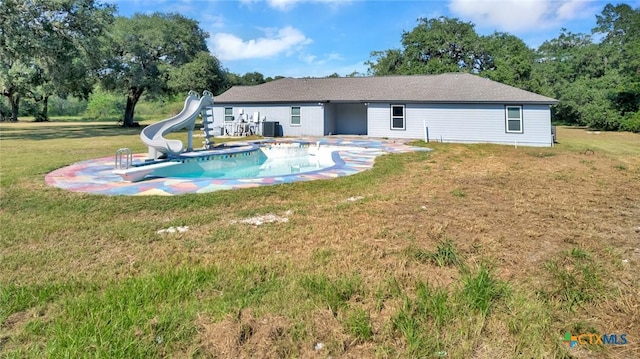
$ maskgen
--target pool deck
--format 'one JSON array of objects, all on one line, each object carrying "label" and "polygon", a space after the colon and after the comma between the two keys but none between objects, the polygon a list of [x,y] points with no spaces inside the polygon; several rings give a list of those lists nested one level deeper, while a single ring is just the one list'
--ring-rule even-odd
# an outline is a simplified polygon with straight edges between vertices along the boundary
[{"label": "pool deck", "polygon": [[[282,176],[245,179],[179,178],[154,178],[136,182],[127,182],[114,172],[115,155],[80,162],[52,171],[44,177],[47,184],[70,191],[104,195],[175,195],[191,193],[204,193],[213,191],[246,188],[295,182],[335,178],[354,174],[372,168],[376,157],[389,153],[400,153],[420,151],[428,151],[428,148],[407,146],[408,140],[389,140],[362,138],[334,137],[313,138],[309,137],[299,138],[277,138],[274,142],[307,142],[313,144],[343,146],[350,147],[340,151],[340,157],[345,162],[323,170]],[[231,147],[216,150],[216,154],[225,153],[230,154],[243,151],[243,147]],[[133,154],[133,164],[143,163],[147,154]],[[267,139],[254,142],[267,142],[274,141]]]}]

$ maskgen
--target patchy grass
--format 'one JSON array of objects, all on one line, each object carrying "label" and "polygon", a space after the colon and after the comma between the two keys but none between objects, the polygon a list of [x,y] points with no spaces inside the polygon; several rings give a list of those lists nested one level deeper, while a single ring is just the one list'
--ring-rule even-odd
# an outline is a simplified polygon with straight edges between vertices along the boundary
[{"label": "patchy grass", "polygon": [[458,265],[461,263],[454,244],[452,240],[445,238],[438,243],[435,251],[431,256],[431,260],[437,265],[441,267],[446,266],[453,266]]},{"label": "patchy grass", "polygon": [[[113,155],[120,146],[144,153],[137,129],[124,129],[105,123],[21,123],[0,123],[0,356],[34,358],[46,356],[147,357],[570,357],[636,358],[640,355],[637,299],[640,293],[640,136],[627,133],[594,133],[574,128],[558,128],[559,145],[546,149],[488,145],[429,144],[435,151],[381,156],[372,170],[340,179],[172,197],[104,197],[68,192],[45,185],[43,178],[48,171],[85,159]],[[626,333],[628,345],[566,348],[562,342],[565,333]],[[256,226],[241,223],[241,219],[271,213],[279,215],[291,210],[288,222]],[[156,231],[173,226],[190,226],[187,233],[159,236]]]},{"label": "patchy grass", "polygon": [[344,325],[348,333],[353,337],[359,339],[357,340],[366,341],[372,339],[374,333],[372,328],[370,316],[362,307],[357,307],[349,311],[345,320],[344,321]]},{"label": "patchy grass", "polygon": [[472,311],[478,312],[486,317],[494,303],[506,294],[506,287],[498,280],[497,280],[491,270],[485,265],[480,265],[476,273],[466,273],[462,278],[463,287],[461,293],[463,300],[469,307]]},{"label": "patchy grass", "polygon": [[602,265],[592,258],[590,254],[584,250],[579,248],[572,248],[569,252],[561,256],[558,259],[547,262],[545,267],[549,272],[553,279],[552,283],[545,293],[550,299],[558,301],[561,306],[567,309],[574,310],[578,306],[593,302],[595,300],[602,300],[606,298],[607,294],[603,276],[604,273]]}]

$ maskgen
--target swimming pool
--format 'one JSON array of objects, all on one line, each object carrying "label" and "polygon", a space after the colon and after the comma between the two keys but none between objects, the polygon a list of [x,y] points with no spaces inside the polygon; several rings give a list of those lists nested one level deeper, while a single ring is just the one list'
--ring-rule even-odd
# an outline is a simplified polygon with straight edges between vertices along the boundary
[{"label": "swimming pool", "polygon": [[[246,178],[168,177],[143,177],[144,180],[128,181],[114,172],[114,155],[78,162],[49,172],[45,177],[45,181],[48,185],[70,191],[103,195],[124,195],[128,196],[155,195],[167,196],[194,193],[205,193],[215,191],[259,187],[303,181],[326,180],[352,175],[372,168],[377,157],[389,153],[401,153],[430,150],[423,147],[407,146],[406,141],[363,138],[326,137],[322,138],[307,137],[273,141],[259,141],[259,143],[236,143],[226,146],[221,146],[208,153],[201,151],[181,154],[180,161],[187,162],[208,161],[215,158],[224,160],[224,156],[230,159],[244,156],[252,149],[256,149],[261,146],[265,151],[269,144],[276,146],[281,144],[298,142],[311,149],[317,146],[336,149],[331,155],[334,165],[320,170],[276,176]],[[132,155],[133,163],[138,165],[146,163],[147,153],[138,153]],[[176,166],[181,165],[167,160],[161,166]],[[151,167],[148,172],[154,172]]]},{"label": "swimming pool", "polygon": [[338,151],[349,149],[344,147],[314,145],[297,142],[277,143],[265,144],[239,153],[216,156],[206,156],[205,160],[201,160],[201,156],[196,156],[186,159],[178,159],[179,164],[159,168],[148,174],[147,178],[157,177],[170,178],[201,178],[224,179],[241,179],[283,176],[320,171],[336,165],[336,163],[342,163]]}]

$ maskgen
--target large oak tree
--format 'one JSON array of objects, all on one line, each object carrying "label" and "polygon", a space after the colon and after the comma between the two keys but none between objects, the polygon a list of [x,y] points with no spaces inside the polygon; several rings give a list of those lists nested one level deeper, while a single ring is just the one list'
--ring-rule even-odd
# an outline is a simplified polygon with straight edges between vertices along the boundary
[{"label": "large oak tree", "polygon": [[209,36],[199,26],[197,22],[177,14],[154,13],[150,15],[142,14],[136,14],[130,18],[120,17],[116,19],[113,29],[105,40],[104,46],[112,55],[107,63],[102,75],[102,83],[105,89],[126,91],[127,95],[123,126],[129,127],[134,125],[134,115],[135,107],[142,95],[146,91],[151,94],[162,94],[170,91],[168,82],[172,72],[195,59],[198,54],[207,50],[205,39]]},{"label": "large oak tree", "polygon": [[80,97],[87,97],[92,88],[91,74],[96,72],[101,66],[101,54],[98,39],[113,20],[114,7],[91,0],[4,0],[0,2],[0,86],[3,96],[7,97],[11,108],[11,120],[18,121],[20,97],[29,96],[44,104],[39,118],[47,119],[47,102],[50,95],[56,94],[64,97],[69,94]]},{"label": "large oak tree", "polygon": [[433,19],[422,18],[418,20],[418,25],[411,31],[405,31],[402,35],[402,49],[395,49],[371,52],[376,61],[368,61],[369,72],[375,75],[412,74],[437,74],[449,72],[479,72],[485,69],[489,59],[479,40],[479,35],[475,32],[473,24],[445,17],[440,17]]}]

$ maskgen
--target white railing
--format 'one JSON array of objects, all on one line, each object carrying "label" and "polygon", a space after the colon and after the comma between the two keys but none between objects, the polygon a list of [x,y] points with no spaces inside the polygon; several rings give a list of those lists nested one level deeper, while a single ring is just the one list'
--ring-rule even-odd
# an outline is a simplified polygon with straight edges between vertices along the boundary
[{"label": "white railing", "polygon": [[114,168],[117,169],[127,169],[131,166],[132,162],[132,153],[131,149],[127,148],[121,148],[116,151],[115,162]]}]

